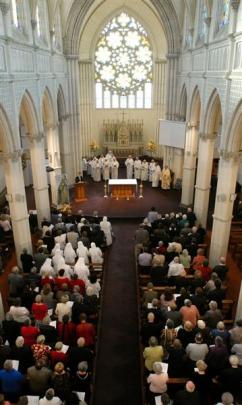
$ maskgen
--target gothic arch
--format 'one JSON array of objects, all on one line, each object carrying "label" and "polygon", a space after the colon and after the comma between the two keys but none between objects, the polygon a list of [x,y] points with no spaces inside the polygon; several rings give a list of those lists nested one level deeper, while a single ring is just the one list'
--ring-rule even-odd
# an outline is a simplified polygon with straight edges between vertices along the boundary
[{"label": "gothic arch", "polygon": [[38,117],[34,103],[32,98],[30,94],[26,89],[25,92],[22,97],[20,105],[20,110],[19,114],[22,120],[25,127],[26,133],[27,135],[31,135],[34,136],[38,134],[39,130],[39,126]]},{"label": "gothic arch", "polygon": [[220,97],[218,93],[217,89],[214,89],[209,99],[207,106],[205,110],[204,123],[204,132],[205,134],[209,134],[209,136],[216,137],[217,133],[219,127],[222,122],[222,111]]},{"label": "gothic arch", "polygon": [[181,120],[186,121],[187,113],[187,93],[186,86],[187,85],[183,84],[182,89],[180,94],[179,103],[179,111],[178,109],[179,120]]},{"label": "gothic arch", "polygon": [[196,86],[193,91],[190,104],[190,109],[188,118],[189,122],[193,123],[197,126],[199,126],[201,113],[201,101],[200,92],[198,88],[198,86]]},{"label": "gothic arch", "polygon": [[[80,0],[75,0],[73,3],[68,15],[66,29],[65,40],[66,52],[71,55],[78,55],[79,48],[80,36],[85,20],[90,11],[90,10],[94,3],[94,0],[87,0],[81,3]],[[157,0],[150,0],[151,5],[153,6],[158,15],[160,19],[161,24],[164,30],[168,48],[168,53],[174,53],[179,52],[180,44],[180,35],[179,22],[175,10],[171,1],[169,0],[162,0],[162,2],[158,2]],[[95,11],[94,9],[92,15]],[[96,6],[99,7],[99,4]]]},{"label": "gothic arch", "polygon": [[42,99],[42,114],[44,127],[48,125],[54,125],[56,122],[55,116],[54,105],[53,100],[48,87],[46,87],[43,94]]},{"label": "gothic arch", "polygon": [[66,102],[65,97],[63,89],[61,85],[60,84],[57,93],[57,104],[58,118],[59,120],[67,116]]},{"label": "gothic arch", "polygon": [[14,140],[12,128],[6,113],[5,112],[2,106],[0,104],[0,152],[3,152],[8,153],[13,152],[14,148]]},{"label": "gothic arch", "polygon": [[227,135],[225,144],[226,146],[226,151],[229,152],[241,152],[242,150],[242,101],[240,101],[240,102],[237,106],[232,116],[226,131]]}]

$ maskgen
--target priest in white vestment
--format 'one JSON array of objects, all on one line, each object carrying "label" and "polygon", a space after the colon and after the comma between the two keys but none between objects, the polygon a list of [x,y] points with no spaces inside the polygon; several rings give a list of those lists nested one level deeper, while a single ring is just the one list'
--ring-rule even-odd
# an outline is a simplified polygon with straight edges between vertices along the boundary
[{"label": "priest in white vestment", "polygon": [[141,164],[141,181],[147,181],[148,179],[148,162],[144,159]]},{"label": "priest in white vestment", "polygon": [[109,179],[110,175],[110,164],[108,159],[106,157],[103,162],[102,169],[103,180],[106,181]]},{"label": "priest in white vestment", "polygon": [[93,169],[93,180],[96,182],[100,182],[101,180],[101,164],[97,158],[94,158],[92,167]]},{"label": "priest in white vestment", "polygon": [[158,187],[161,175],[161,170],[160,166],[156,161],[155,166],[155,170],[153,174],[152,183],[152,187]]},{"label": "priest in white vestment", "polygon": [[155,171],[155,163],[154,159],[152,159],[149,165],[149,182],[152,182],[153,178],[153,175]]},{"label": "priest in white vestment", "polygon": [[127,179],[132,179],[133,177],[133,169],[134,163],[133,159],[131,155],[129,155],[125,162],[126,167],[127,171]]},{"label": "priest in white vestment", "polygon": [[118,179],[118,174],[119,164],[118,160],[114,157],[111,164],[111,178],[114,179]]},{"label": "priest in white vestment", "polygon": [[138,180],[140,179],[141,173],[141,159],[140,161],[139,157],[136,157],[135,161],[134,162],[134,178]]}]

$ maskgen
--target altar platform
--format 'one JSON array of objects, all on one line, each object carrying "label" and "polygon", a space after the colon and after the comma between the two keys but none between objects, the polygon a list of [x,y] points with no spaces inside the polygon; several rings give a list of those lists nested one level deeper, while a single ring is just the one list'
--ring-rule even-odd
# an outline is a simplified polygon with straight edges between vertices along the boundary
[{"label": "altar platform", "polygon": [[134,198],[136,197],[138,193],[138,189],[137,180],[135,179],[110,179],[108,182],[108,195],[111,197],[116,199],[116,200],[120,199],[124,199],[129,200],[130,198]]}]

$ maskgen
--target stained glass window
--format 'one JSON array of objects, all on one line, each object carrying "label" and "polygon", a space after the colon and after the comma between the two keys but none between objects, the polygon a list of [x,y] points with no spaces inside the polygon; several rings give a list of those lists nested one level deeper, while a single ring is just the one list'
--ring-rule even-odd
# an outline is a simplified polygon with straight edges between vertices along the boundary
[{"label": "stained glass window", "polygon": [[96,106],[98,108],[151,108],[152,80],[153,61],[151,46],[146,32],[140,23],[125,13],[123,12],[115,17],[105,26],[100,35],[96,46],[95,57]]},{"label": "stained glass window", "polygon": [[206,25],[205,21],[208,16],[208,10],[204,0],[201,0],[200,2],[198,20],[198,27],[197,40],[200,42],[204,41],[206,32]]},{"label": "stained glass window", "polygon": [[217,29],[218,31],[222,29],[228,25],[229,21],[229,12],[230,0],[218,0],[217,17],[217,22],[218,24]]}]

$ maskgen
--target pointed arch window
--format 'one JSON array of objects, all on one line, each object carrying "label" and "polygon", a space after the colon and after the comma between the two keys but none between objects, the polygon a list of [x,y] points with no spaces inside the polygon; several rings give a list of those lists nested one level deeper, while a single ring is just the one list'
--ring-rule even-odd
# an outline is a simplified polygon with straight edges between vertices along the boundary
[{"label": "pointed arch window", "polygon": [[153,57],[151,45],[145,30],[139,22],[124,12],[122,12],[108,23],[102,31],[97,42],[95,53],[95,74],[96,96],[96,108],[151,108],[152,102],[152,86],[153,64]]},{"label": "pointed arch window", "polygon": [[17,28],[23,28],[25,24],[24,15],[24,1],[22,0],[11,0],[12,17],[12,21],[13,25]]},{"label": "pointed arch window", "polygon": [[221,31],[226,29],[228,27],[229,21],[230,1],[231,0],[217,0],[216,20],[215,34]]},{"label": "pointed arch window", "polygon": [[206,24],[205,22],[208,17],[208,9],[206,5],[204,0],[200,0],[199,8],[198,23],[197,38],[197,42],[204,42],[206,33]]}]

